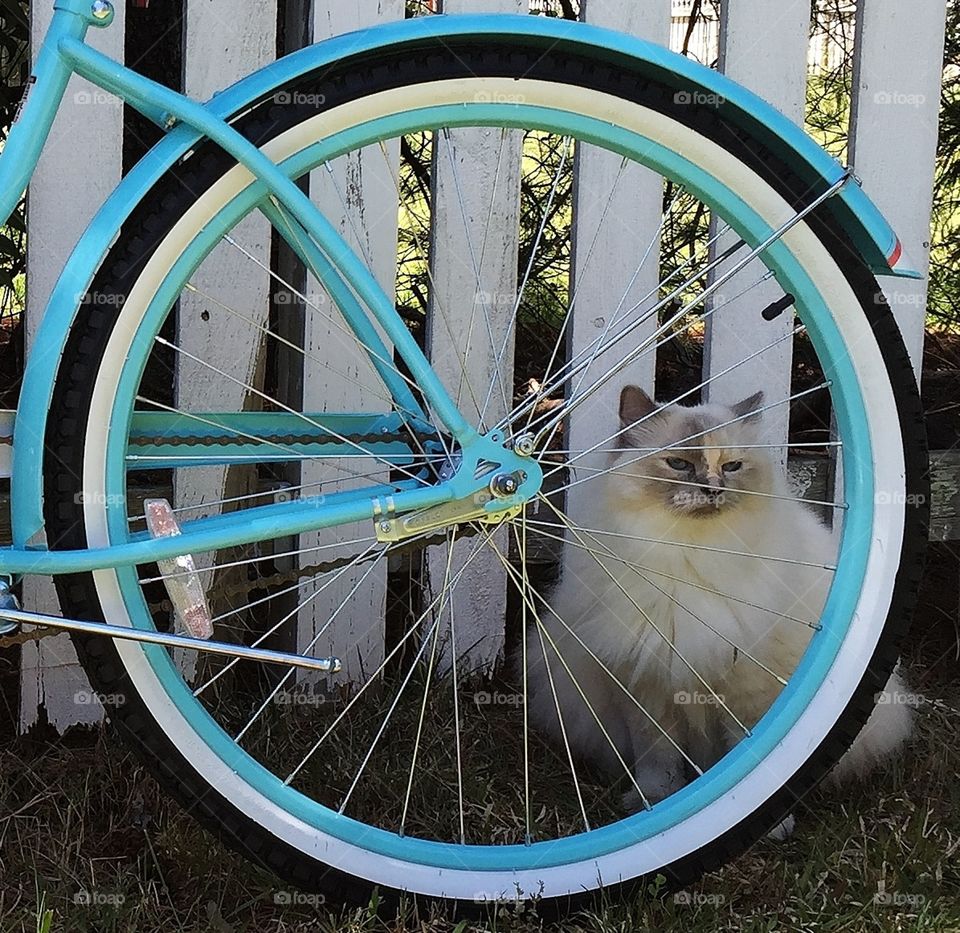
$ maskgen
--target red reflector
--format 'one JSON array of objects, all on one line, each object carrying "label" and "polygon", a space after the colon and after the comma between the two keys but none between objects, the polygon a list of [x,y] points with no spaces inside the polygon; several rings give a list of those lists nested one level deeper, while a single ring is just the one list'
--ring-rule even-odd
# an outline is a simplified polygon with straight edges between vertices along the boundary
[{"label": "red reflector", "polygon": [[898,238],[895,247],[892,253],[888,259],[888,264],[892,269],[899,260],[902,254],[902,246]]}]

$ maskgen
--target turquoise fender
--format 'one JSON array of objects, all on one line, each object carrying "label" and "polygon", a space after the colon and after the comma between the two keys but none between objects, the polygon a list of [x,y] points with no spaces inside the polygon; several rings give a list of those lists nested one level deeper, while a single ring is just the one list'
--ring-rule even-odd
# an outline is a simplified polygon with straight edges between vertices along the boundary
[{"label": "turquoise fender", "polygon": [[[543,43],[546,47],[603,56],[636,72],[663,80],[681,93],[710,95],[719,101],[723,119],[745,129],[809,183],[813,197],[844,174],[844,168],[791,121],[759,97],[716,72],[660,46],[622,34],[579,23],[544,17],[489,14],[423,17],[381,25],[324,41],[278,60],[215,95],[206,105],[212,115],[227,119],[272,96],[279,88],[343,59],[373,57],[386,47],[473,35],[495,39],[505,33]],[[77,312],[77,296],[85,293],[106,252],[136,206],[168,170],[201,139],[198,132],[183,124],[175,128],[137,164],[103,205],[76,246],[50,298],[27,364],[14,432],[12,495],[13,546],[38,545],[34,539],[42,529],[42,488],[43,444],[54,382],[67,334]],[[896,235],[858,184],[848,184],[828,205],[874,274],[916,277],[916,273],[899,268],[900,248]]]}]

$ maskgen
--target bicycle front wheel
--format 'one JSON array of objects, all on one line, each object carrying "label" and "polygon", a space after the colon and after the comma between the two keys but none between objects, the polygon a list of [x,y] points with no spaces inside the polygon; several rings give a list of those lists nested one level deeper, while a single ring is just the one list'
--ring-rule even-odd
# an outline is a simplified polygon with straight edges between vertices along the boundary
[{"label": "bicycle front wheel", "polygon": [[[371,524],[193,554],[218,637],[341,657],[344,673],[319,682],[287,670],[186,658],[156,647],[77,637],[81,659],[99,690],[127,698],[109,712],[167,787],[232,844],[296,884],[362,900],[373,886],[462,901],[577,897],[659,873],[684,882],[747,845],[777,822],[840,756],[864,723],[896,660],[918,577],[926,503],[920,406],[908,357],[876,283],[825,209],[794,219],[811,197],[789,168],[723,122],[722,104],[695,100],[621,65],[512,40],[502,51],[464,37],[336,67],[277,94],[237,123],[274,160],[356,216],[357,166],[389,187],[400,247],[375,254],[357,228],[344,230],[396,302],[468,421],[528,449],[546,476],[539,493],[497,528],[463,520],[401,541],[379,540]],[[45,505],[51,547],[110,546],[144,534],[143,497],[166,496],[183,522],[333,492],[434,485],[457,467],[458,449],[399,358],[343,325],[343,301],[280,248],[290,235],[243,169],[214,147],[201,147],[167,176],[124,229],[85,297],[60,367],[46,442]],[[170,570],[144,565],[58,580],[64,612],[133,627],[170,629],[177,609]],[[274,302],[269,315],[230,288],[229,262],[261,269]],[[705,331],[720,321],[750,347],[728,363],[701,365]],[[800,458],[828,478],[808,506],[798,506],[782,465]],[[633,257],[611,296],[589,273],[613,244]],[[360,408],[382,413],[388,443],[329,426]],[[663,211],[653,230],[623,209],[636,185],[655,192]],[[218,345],[241,334],[246,364],[224,359]],[[588,159],[602,163],[594,191],[583,188]],[[788,347],[785,378],[768,363],[776,348]],[[321,425],[340,445],[327,455],[317,437]],[[272,252],[259,206],[275,225]],[[315,379],[332,389],[318,408]],[[571,211],[582,228],[571,249]],[[652,378],[665,404],[649,402]],[[758,249],[790,217],[790,229]]]}]

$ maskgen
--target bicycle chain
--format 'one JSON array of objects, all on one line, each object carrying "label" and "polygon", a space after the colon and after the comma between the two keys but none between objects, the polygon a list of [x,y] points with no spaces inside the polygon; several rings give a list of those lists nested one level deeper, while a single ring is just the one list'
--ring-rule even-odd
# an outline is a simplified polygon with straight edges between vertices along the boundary
[{"label": "bicycle chain", "polygon": [[[314,434],[267,435],[262,437],[257,436],[256,440],[278,445],[307,444],[319,445],[348,443],[354,446],[360,446],[364,443],[371,443],[397,440],[407,442],[412,438],[422,445],[426,441],[438,441],[438,434],[409,429],[403,432],[371,432],[364,434],[318,436]],[[176,436],[170,437],[157,435],[132,437],[129,442],[130,446],[154,445],[159,446],[218,446],[245,445],[251,443],[251,438],[242,436]]]},{"label": "bicycle chain", "polygon": [[[302,578],[319,576],[334,571],[354,562],[360,564],[377,558],[378,554],[372,554],[360,561],[363,551],[353,554],[241,583],[224,585],[220,592],[227,598],[247,592],[253,587],[266,588],[294,582]],[[420,443],[437,439],[437,435],[409,430],[402,433],[370,433],[362,435],[344,435],[340,438],[318,439],[313,435],[278,435],[262,439],[280,444],[309,443],[341,443],[345,441],[357,444],[398,440],[408,442],[412,436]],[[223,437],[156,437],[137,437],[130,440],[131,445],[148,443],[175,446],[219,446],[247,442],[245,438]],[[64,633],[61,629],[41,627],[27,632],[20,632],[0,637],[0,650]],[[446,534],[440,532],[435,535],[392,546],[390,550],[391,555],[401,555],[446,541]],[[173,607],[168,599],[148,605],[152,611],[168,611]],[[463,525],[459,533],[460,537],[473,537],[479,531],[474,525]]]}]

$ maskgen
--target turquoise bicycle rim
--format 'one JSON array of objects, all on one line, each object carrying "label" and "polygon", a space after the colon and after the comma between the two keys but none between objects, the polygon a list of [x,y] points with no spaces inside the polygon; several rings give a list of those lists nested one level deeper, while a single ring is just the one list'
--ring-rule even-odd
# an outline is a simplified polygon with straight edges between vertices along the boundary
[{"label": "turquoise bicycle rim", "polygon": [[[874,502],[871,442],[859,380],[824,299],[782,239],[769,247],[763,260],[795,298],[827,379],[840,435],[847,449],[857,454],[843,457],[844,492],[850,506],[845,518],[835,576],[817,633],[785,688],[751,734],[702,776],[652,808],[606,826],[564,838],[523,845],[462,845],[401,836],[336,813],[289,786],[240,749],[193,695],[166,651],[153,645],[142,650],[181,714],[207,745],[248,784],[290,814],[334,837],[380,855],[431,866],[483,871],[548,867],[594,858],[637,843],[679,823],[731,790],[783,739],[820,688],[851,623],[864,578],[870,540]],[[282,164],[293,178],[319,163],[373,141],[440,126],[485,126],[534,128],[565,135],[608,148],[684,185],[724,218],[749,245],[754,246],[772,233],[768,225],[728,188],[696,165],[646,137],[586,116],[528,104],[466,103],[411,110],[370,121],[307,148]],[[133,399],[159,325],[192,272],[228,228],[254,207],[259,195],[254,185],[236,197],[184,252],[152,302],[126,360],[114,406],[107,452],[107,503],[124,503],[126,484],[124,457]],[[135,626],[154,627],[133,567],[118,569],[117,578]],[[122,542],[129,534],[125,507],[107,505],[107,522],[111,541]]]}]

